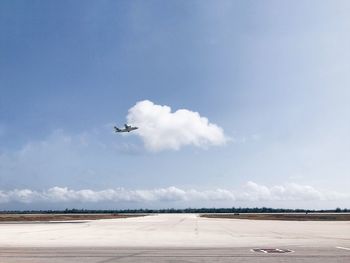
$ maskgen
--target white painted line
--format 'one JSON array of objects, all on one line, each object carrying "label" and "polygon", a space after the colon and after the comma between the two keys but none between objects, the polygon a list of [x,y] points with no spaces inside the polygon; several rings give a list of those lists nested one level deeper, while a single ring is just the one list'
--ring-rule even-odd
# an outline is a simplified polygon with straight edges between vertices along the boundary
[{"label": "white painted line", "polygon": [[257,253],[261,252],[266,253],[268,252],[262,249],[256,249],[258,248],[254,249],[251,249],[251,252],[259,252]]},{"label": "white painted line", "polygon": [[336,247],[336,248],[345,250],[349,250],[350,252],[350,248],[342,247]]}]

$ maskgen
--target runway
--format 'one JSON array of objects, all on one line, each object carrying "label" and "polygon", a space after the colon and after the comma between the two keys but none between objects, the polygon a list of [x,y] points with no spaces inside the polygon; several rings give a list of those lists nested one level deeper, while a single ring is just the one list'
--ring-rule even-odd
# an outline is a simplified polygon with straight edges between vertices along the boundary
[{"label": "runway", "polygon": [[[0,262],[137,262],[319,262],[350,262],[350,222],[276,221],[202,218],[193,214],[162,214],[143,217],[120,219],[58,223],[12,224],[0,224]],[[294,252],[284,254],[278,253],[253,252],[253,248],[272,249],[288,249]]]},{"label": "runway", "polygon": [[346,263],[350,262],[350,251],[334,248],[294,247],[295,252],[287,254],[263,254],[252,252],[250,248],[153,248],[101,248],[103,247],[83,248],[76,247],[74,248],[0,248],[0,262],[13,263],[45,263],[49,262],[60,263],[74,262],[85,263],[110,263],[114,262],[127,263],[150,262],[148,263],[180,262],[195,263],[199,262],[203,263],[216,262],[226,263],[230,262],[273,263],[280,262],[287,263],[291,262],[304,263],[330,263],[334,262],[341,263]]}]

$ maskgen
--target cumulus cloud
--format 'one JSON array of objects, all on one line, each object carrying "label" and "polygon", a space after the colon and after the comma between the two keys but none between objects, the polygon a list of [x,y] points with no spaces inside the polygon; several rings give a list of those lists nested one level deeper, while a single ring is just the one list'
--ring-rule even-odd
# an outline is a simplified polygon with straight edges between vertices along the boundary
[{"label": "cumulus cloud", "polygon": [[18,202],[23,203],[50,202],[58,203],[71,202],[91,203],[104,202],[104,201],[117,203],[126,202],[145,202],[149,203],[154,202],[194,201],[307,201],[311,200],[320,201],[331,201],[343,199],[349,199],[350,195],[336,192],[320,191],[310,186],[294,184],[278,185],[270,187],[259,185],[253,182],[249,182],[240,190],[235,190],[219,189],[209,190],[181,189],[173,186],[166,188],[139,190],[130,190],[121,188],[96,191],[88,189],[80,190],[75,190],[64,187],[55,187],[42,191],[35,191],[28,189],[5,191],[0,191],[0,203]]},{"label": "cumulus cloud", "polygon": [[320,191],[311,186],[305,185],[301,185],[293,183],[289,183],[284,185],[277,185],[269,187],[263,185],[259,185],[255,183],[250,181],[245,185],[244,189],[239,198],[245,201],[249,200],[250,201],[302,201],[317,200],[326,201],[342,199],[350,197],[349,195],[336,192],[324,191]]},{"label": "cumulus cloud", "polygon": [[170,149],[177,150],[186,145],[192,145],[200,147],[204,147],[212,145],[224,145],[228,140],[224,133],[223,129],[217,125],[209,122],[209,120],[205,117],[200,116],[199,112],[195,112],[185,109],[180,109],[172,113],[170,106],[157,105],[147,99],[136,103],[133,107],[128,110],[127,122],[140,128],[133,133],[141,137],[147,149],[151,151],[160,151]]}]

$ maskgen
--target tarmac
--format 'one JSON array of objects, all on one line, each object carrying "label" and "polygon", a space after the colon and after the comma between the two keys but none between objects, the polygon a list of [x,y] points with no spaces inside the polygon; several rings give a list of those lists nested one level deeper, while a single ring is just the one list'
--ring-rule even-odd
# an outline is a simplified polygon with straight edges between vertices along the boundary
[{"label": "tarmac", "polygon": [[13,223],[0,224],[0,262],[88,262],[222,262],[315,262],[319,263],[328,262],[350,262],[350,221],[284,221],[225,219],[202,218],[194,214],[162,214],[143,217],[73,222],[59,222]]}]

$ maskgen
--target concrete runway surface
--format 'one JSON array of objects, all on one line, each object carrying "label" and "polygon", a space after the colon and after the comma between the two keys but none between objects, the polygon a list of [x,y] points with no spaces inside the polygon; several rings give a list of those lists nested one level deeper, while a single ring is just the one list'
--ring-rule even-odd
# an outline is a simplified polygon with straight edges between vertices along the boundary
[{"label": "concrete runway surface", "polygon": [[[59,223],[12,223],[0,224],[0,262],[117,262],[319,262],[350,262],[350,222],[292,221],[275,221],[201,218],[193,214],[161,214],[135,218]],[[277,253],[252,252],[253,248],[268,248],[289,249],[295,252],[283,254]]]}]

